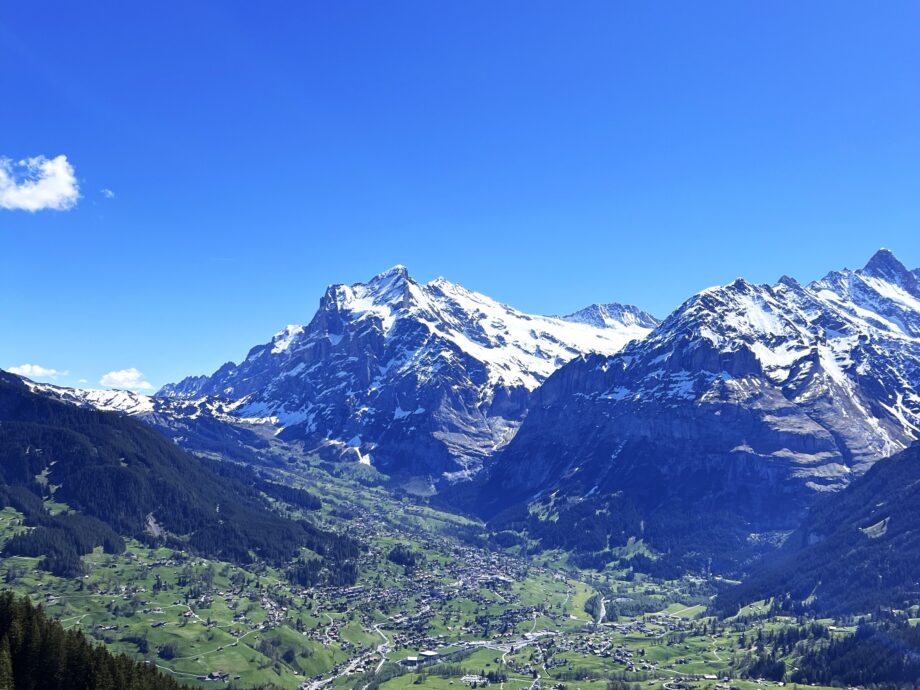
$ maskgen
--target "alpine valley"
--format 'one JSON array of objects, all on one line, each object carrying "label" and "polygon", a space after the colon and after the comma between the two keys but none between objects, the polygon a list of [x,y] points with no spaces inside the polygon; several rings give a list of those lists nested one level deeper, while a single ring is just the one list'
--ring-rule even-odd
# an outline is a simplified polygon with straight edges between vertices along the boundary
[{"label": "alpine valley", "polygon": [[[206,686],[358,689],[495,685],[515,690],[545,688],[759,690],[771,684],[917,689],[920,653],[920,275],[883,248],[860,269],[839,269],[807,285],[785,275],[772,286],[739,280],[694,294],[662,321],[635,306],[603,301],[566,316],[530,315],[441,278],[423,284],[400,265],[359,284],[329,286],[309,322],[287,326],[236,362],[165,385],[155,395],[62,387],[0,372],[0,573],[9,589],[32,600],[0,599],[0,687],[63,688],[68,649],[110,679],[83,688]],[[58,662],[39,682],[39,649]]]}]

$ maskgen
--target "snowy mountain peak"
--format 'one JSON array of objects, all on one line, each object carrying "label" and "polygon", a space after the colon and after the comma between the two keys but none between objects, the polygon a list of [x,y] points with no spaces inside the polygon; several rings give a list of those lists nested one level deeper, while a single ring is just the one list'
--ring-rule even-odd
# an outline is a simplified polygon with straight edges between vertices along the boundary
[{"label": "snowy mountain peak", "polygon": [[372,295],[377,299],[387,301],[397,295],[400,299],[412,285],[417,285],[416,281],[411,277],[406,266],[397,265],[377,275],[365,284],[355,284],[356,289],[362,286],[366,287],[366,294]]},{"label": "snowy mountain peak", "polygon": [[402,264],[395,264],[390,268],[383,272],[377,275],[376,278],[381,278],[389,276],[398,275],[404,277],[409,277],[409,273],[407,267]]},{"label": "snowy mountain peak", "polygon": [[409,306],[412,298],[413,288],[417,291],[419,286],[411,277],[404,266],[398,265],[375,276],[365,283],[356,283],[352,285],[340,284],[333,285],[328,288],[320,306],[320,310],[333,310],[352,312],[376,312],[381,316],[390,309]]},{"label": "snowy mountain peak", "polygon": [[271,341],[272,349],[272,353],[275,354],[282,352],[288,349],[297,336],[303,332],[304,327],[300,325],[289,325],[274,335]]},{"label": "snowy mountain peak", "polygon": [[862,270],[866,274],[881,278],[885,278],[890,279],[899,277],[908,272],[906,268],[891,251],[885,248],[881,248],[871,257]]},{"label": "snowy mountain peak", "polygon": [[918,282],[915,275],[902,264],[890,250],[884,248],[877,251],[861,271],[859,271],[862,275],[883,280],[891,284],[903,288],[915,296],[920,297],[920,289],[918,289]]},{"label": "snowy mountain peak", "polygon": [[618,303],[608,303],[604,304],[594,304],[571,314],[561,317],[563,320],[599,327],[634,326],[652,329],[658,326],[660,322],[657,318],[631,305],[625,305]]},{"label": "snowy mountain peak", "polygon": [[634,307],[619,304],[599,305],[579,313],[583,318],[559,318],[527,314],[442,278],[426,283],[417,283],[403,266],[396,266],[364,282],[329,286],[313,319],[305,326],[291,325],[274,335],[270,342],[253,348],[243,363],[226,365],[209,377],[192,377],[164,387],[159,396],[190,400],[209,395],[232,404],[240,417],[274,417],[287,435],[308,441],[316,447],[330,446],[391,469],[402,462],[411,473],[474,472],[479,461],[509,441],[527,410],[532,392],[561,365],[585,353],[615,354],[629,341],[646,336],[658,321]]}]

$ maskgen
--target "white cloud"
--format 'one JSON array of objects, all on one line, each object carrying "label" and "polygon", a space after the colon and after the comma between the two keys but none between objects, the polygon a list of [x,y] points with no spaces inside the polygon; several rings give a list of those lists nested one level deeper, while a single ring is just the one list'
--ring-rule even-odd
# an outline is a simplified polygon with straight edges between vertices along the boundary
[{"label": "white cloud", "polygon": [[134,367],[126,369],[108,372],[100,380],[100,384],[107,387],[138,390],[148,390],[154,387],[145,379],[144,374]]},{"label": "white cloud", "polygon": [[67,210],[73,207],[80,197],[78,185],[73,167],[63,154],[51,159],[39,156],[15,162],[7,158],[0,158],[0,208],[11,210],[24,210],[33,212],[45,209]]},{"label": "white cloud", "polygon": [[116,195],[115,194],[112,190],[107,188],[104,188],[100,190],[100,191],[104,198],[109,199],[114,199]]},{"label": "white cloud", "polygon": [[10,367],[8,371],[14,374],[31,378],[39,378],[54,379],[59,376],[64,376],[68,375],[69,371],[61,371],[51,368],[46,368],[39,365],[31,364],[22,364],[22,365]]}]

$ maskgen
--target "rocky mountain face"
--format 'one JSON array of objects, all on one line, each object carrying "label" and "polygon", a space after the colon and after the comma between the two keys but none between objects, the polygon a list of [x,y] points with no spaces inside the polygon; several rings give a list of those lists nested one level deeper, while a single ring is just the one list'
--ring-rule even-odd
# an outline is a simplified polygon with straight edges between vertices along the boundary
[{"label": "rocky mountain face", "polygon": [[911,448],[874,465],[866,474],[852,482],[845,490],[821,498],[780,550],[754,568],[752,577],[740,586],[727,587],[715,604],[722,612],[732,614],[741,606],[756,600],[774,598],[778,607],[793,613],[806,610],[827,614],[853,613],[873,610],[877,605],[905,609],[916,597],[920,584],[916,565],[920,560],[920,444],[914,444]]},{"label": "rocky mountain face", "polygon": [[310,324],[289,326],[265,344],[252,349],[242,363],[227,363],[210,376],[194,376],[164,387],[156,396],[162,401],[214,400],[230,417],[267,420],[281,427],[281,438],[299,441],[323,454],[374,464],[384,471],[401,474],[444,476],[454,480],[474,475],[486,458],[504,446],[514,435],[529,408],[534,390],[561,365],[585,353],[614,354],[630,341],[642,338],[659,322],[634,307],[612,304],[596,305],[562,318],[528,315],[440,278],[425,284],[415,281],[403,267],[395,267],[364,284],[330,286]]},{"label": "rocky mountain face", "polygon": [[[585,502],[605,506],[624,503],[648,520],[623,530],[672,526],[672,518],[723,514],[735,523],[735,536],[757,541],[766,532],[793,528],[817,493],[839,490],[877,461],[909,446],[920,434],[920,293],[916,272],[908,271],[889,251],[881,250],[863,269],[834,272],[806,286],[784,276],[775,286],[753,285],[740,279],[729,285],[704,290],[683,304],[641,342],[633,342],[615,355],[590,354],[571,362],[552,375],[538,391],[529,414],[513,441],[499,453],[475,500],[485,514],[494,516],[519,504],[536,503],[555,518]],[[700,520],[699,530],[714,529],[714,523]]]}]

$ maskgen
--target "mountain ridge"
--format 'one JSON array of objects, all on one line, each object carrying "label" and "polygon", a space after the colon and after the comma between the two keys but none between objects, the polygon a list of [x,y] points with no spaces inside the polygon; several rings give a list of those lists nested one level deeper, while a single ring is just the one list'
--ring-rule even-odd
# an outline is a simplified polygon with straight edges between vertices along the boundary
[{"label": "mountain ridge", "polygon": [[735,534],[743,542],[747,533],[792,529],[816,494],[839,490],[877,461],[906,448],[920,435],[920,307],[911,273],[884,249],[862,269],[833,272],[805,286],[785,277],[772,286],[753,285],[742,279],[702,291],[682,304],[645,338],[610,356],[592,355],[579,358],[556,371],[538,391],[532,409],[516,436],[495,458],[475,500],[480,515],[495,517],[516,503],[562,506],[623,494],[639,504],[639,511],[673,513],[673,501],[703,516],[708,509],[733,512]]},{"label": "mountain ridge", "polygon": [[[24,513],[29,524],[50,532],[92,528],[94,543],[76,542],[90,550],[97,545],[105,545],[107,551],[119,548],[113,534],[154,540],[235,562],[250,563],[255,555],[270,562],[283,564],[298,554],[302,545],[339,539],[303,522],[294,521],[273,511],[265,497],[273,488],[250,471],[227,462],[196,458],[134,418],[57,400],[14,375],[0,371],[0,504],[12,504]],[[83,568],[72,538],[54,546],[47,569],[63,568],[71,576]],[[4,553],[37,555],[30,550],[43,545],[41,532],[24,534],[4,544]],[[68,506],[71,511],[51,516],[41,499],[52,498]],[[39,474],[48,480],[44,485],[34,480]]]}]

